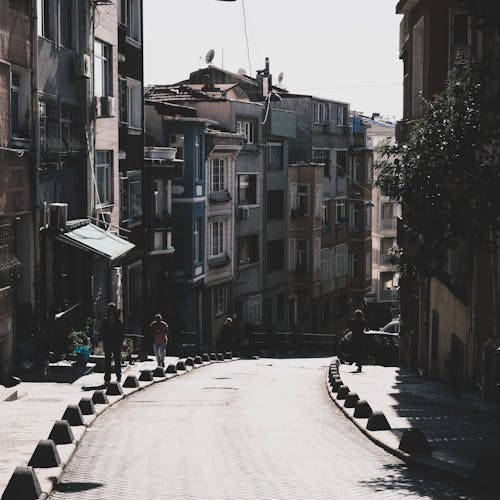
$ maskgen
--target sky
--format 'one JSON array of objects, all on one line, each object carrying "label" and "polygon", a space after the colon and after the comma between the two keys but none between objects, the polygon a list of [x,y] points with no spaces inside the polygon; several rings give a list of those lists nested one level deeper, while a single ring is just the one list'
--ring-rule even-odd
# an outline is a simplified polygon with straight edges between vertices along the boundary
[{"label": "sky", "polygon": [[[265,68],[265,57],[270,57],[270,69],[275,83],[280,72],[284,73],[283,86],[290,92],[303,93],[350,103],[351,109],[371,115],[374,111],[384,116],[401,117],[403,100],[402,91],[403,68],[398,56],[400,16],[395,15],[396,0],[237,0],[233,2],[212,0],[144,0],[144,78],[146,84],[173,83],[187,78],[190,72],[206,66],[205,57],[210,48],[215,50],[213,64],[233,72],[241,68],[255,77],[256,70]],[[244,20],[246,16],[250,61],[248,57]]]}]

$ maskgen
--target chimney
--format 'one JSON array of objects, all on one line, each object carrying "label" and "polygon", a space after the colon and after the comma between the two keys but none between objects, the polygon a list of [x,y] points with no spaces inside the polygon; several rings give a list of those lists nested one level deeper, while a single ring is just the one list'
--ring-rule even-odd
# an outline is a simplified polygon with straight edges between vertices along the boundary
[{"label": "chimney", "polygon": [[374,120],[375,121],[380,119],[380,113],[373,113],[372,116],[372,120]]},{"label": "chimney", "polygon": [[257,74],[256,78],[258,85],[263,97],[266,98],[272,90],[272,76],[270,73],[270,68],[269,59],[267,56],[265,59],[265,69],[261,70],[257,70]]}]

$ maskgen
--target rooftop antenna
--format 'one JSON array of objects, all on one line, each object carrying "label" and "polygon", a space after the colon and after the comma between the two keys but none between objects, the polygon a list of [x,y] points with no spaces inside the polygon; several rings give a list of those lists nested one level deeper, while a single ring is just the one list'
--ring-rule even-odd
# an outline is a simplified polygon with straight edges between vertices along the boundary
[{"label": "rooftop antenna", "polygon": [[215,53],[214,49],[210,49],[207,53],[205,59],[205,60],[207,64],[211,64],[214,58],[215,54]]}]

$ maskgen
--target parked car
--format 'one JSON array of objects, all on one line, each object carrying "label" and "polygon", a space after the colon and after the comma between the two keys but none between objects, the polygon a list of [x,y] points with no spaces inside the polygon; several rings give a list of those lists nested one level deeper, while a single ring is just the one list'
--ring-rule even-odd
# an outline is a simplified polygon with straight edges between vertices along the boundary
[{"label": "parked car", "polygon": [[400,319],[397,319],[397,318],[392,320],[379,330],[383,332],[390,333],[399,334],[400,330]]},{"label": "parked car", "polygon": [[[365,332],[364,355],[364,364],[370,365],[397,366],[399,363],[399,335],[394,333],[390,333],[382,331],[370,331]],[[342,363],[354,363],[352,348],[352,332],[347,332],[341,339],[338,345],[337,351],[337,355]]]}]

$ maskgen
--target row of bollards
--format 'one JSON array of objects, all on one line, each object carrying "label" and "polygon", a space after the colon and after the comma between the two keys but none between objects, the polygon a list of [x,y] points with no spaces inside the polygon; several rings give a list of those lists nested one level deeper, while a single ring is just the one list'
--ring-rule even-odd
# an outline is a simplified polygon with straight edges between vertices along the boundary
[{"label": "row of bollards", "polygon": [[[379,411],[373,411],[368,402],[359,398],[358,394],[350,391],[349,387],[342,382],[339,371],[339,362],[337,358],[334,358],[329,367],[328,376],[328,382],[332,393],[336,394],[335,398],[339,405],[343,401],[344,408],[349,409],[354,409],[353,417],[357,419],[367,419],[366,428],[369,431],[391,430],[391,427],[383,412]],[[400,440],[399,449],[404,452],[410,454],[427,454],[432,451],[431,447],[421,430],[417,428],[412,428],[404,431]]]},{"label": "row of bollards", "polygon": [[[61,419],[55,422],[47,438],[39,441],[29,461],[27,466],[18,466],[14,471],[2,495],[1,500],[38,500],[43,493],[34,468],[48,468],[61,467],[63,464],[57,449],[57,445],[75,444],[75,438],[71,427],[85,426],[84,416],[96,415],[95,405],[102,405],[109,404],[108,396],[123,396],[122,386],[116,382],[107,384],[106,391],[96,389],[91,398],[82,398],[77,405],[71,404],[66,407]],[[184,360],[178,360],[176,364],[169,364],[166,368],[158,367],[153,370],[141,370],[139,377],[132,375],[127,376],[122,384],[124,388],[140,388],[139,382],[153,382],[155,378],[166,378],[166,374],[174,374],[187,371],[187,367],[194,368],[213,361],[223,361],[232,359],[232,353],[228,351],[224,353],[205,353],[200,356],[188,357]]]}]

